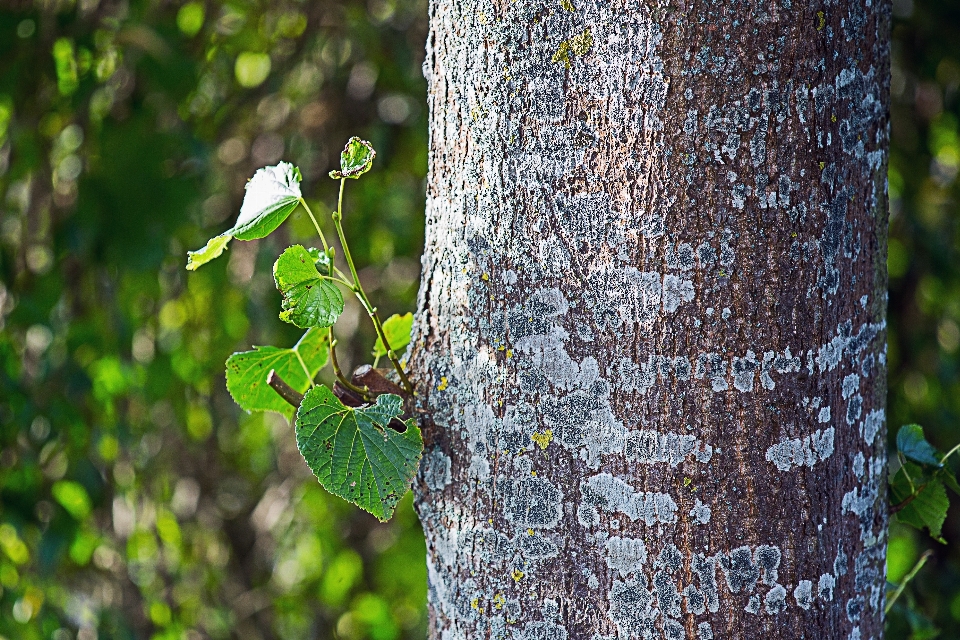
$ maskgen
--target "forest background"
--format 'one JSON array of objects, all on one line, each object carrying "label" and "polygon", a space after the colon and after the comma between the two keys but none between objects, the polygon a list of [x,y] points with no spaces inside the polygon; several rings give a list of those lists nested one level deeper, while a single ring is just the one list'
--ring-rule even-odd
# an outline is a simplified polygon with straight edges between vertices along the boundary
[{"label": "forest background", "polygon": [[[301,211],[268,240],[232,244],[227,257],[191,274],[184,269],[186,252],[233,224],[247,180],[257,168],[285,159],[301,167],[306,198],[316,212],[335,207],[337,184],[326,177],[350,134],[370,139],[378,151],[373,171],[347,193],[345,219],[362,280],[384,314],[413,311],[419,276],[427,150],[423,64],[427,0],[248,0],[192,2],[157,0],[0,0],[0,640],[208,639],[421,639],[426,632],[424,539],[407,495],[391,522],[383,524],[321,489],[299,455],[290,425],[277,414],[244,415],[225,391],[223,362],[231,353],[258,344],[293,345],[299,333],[276,317],[281,302],[270,275],[273,259],[286,245],[312,239],[312,224]],[[937,448],[948,451],[960,438],[960,0],[894,0],[891,110],[889,295],[890,433],[903,423],[920,422]],[[889,540],[888,579],[899,582],[928,546],[935,552],[891,614],[888,638],[960,638],[960,509],[953,508],[944,527],[945,546],[894,523]],[[355,300],[349,300],[338,328],[344,369],[366,360],[375,340]]]}]

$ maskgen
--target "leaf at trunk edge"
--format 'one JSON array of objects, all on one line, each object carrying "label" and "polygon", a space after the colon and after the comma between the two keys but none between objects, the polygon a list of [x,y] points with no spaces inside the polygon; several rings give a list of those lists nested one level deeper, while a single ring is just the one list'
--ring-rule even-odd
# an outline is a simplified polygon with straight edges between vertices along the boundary
[{"label": "leaf at trunk edge", "polygon": [[318,386],[308,391],[297,413],[296,434],[299,449],[307,463],[324,488],[369,512],[383,522],[391,517],[399,500],[413,481],[423,450],[422,435],[413,418],[405,422],[406,429],[401,434],[387,425],[402,414],[402,402],[399,396],[388,394],[379,396],[375,404],[354,409],[346,406],[326,387]]},{"label": "leaf at trunk edge", "polygon": [[[903,467],[897,473],[891,483],[892,503],[896,505],[906,503],[896,514],[898,520],[920,530],[927,528],[934,539],[943,542],[941,531],[949,506],[949,502],[943,482],[935,478],[911,475],[917,494],[911,499],[912,492]],[[910,465],[917,471],[916,465]]]}]

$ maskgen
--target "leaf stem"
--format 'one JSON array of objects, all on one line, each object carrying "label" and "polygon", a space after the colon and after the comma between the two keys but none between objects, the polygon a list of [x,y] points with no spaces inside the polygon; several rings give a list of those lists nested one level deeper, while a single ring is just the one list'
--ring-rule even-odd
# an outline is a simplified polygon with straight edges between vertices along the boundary
[{"label": "leaf stem", "polygon": [[[371,306],[369,300],[364,300],[365,295],[361,299],[374,325],[380,339],[387,351],[387,355],[398,375],[404,387],[408,394],[413,395],[414,391],[413,387],[405,373],[395,353],[390,346],[381,322],[377,313],[377,309]],[[360,289],[358,296],[363,292]]]},{"label": "leaf stem", "polygon": [[[329,251],[329,245],[320,227],[316,218],[306,201],[301,196],[300,203],[304,208],[313,223],[324,248],[324,252]],[[340,269],[333,265],[331,259],[331,271],[330,275],[321,275],[321,277],[343,284],[352,290],[353,286],[347,281],[347,277]],[[338,277],[332,277],[334,271]]]},{"label": "leaf stem", "polygon": [[910,486],[912,494],[916,494],[917,490],[915,486],[912,478],[908,472],[905,466],[906,462],[901,453],[898,451],[898,457],[901,463],[901,469]]},{"label": "leaf stem", "polygon": [[336,355],[335,349],[337,342],[334,337],[333,332],[333,328],[329,326],[329,343],[330,357],[333,370],[339,382],[346,388],[359,394],[366,399],[367,393],[365,390],[358,387],[346,379],[339,365]]},{"label": "leaf stem", "polygon": [[347,282],[347,275],[343,273],[340,269],[333,265],[333,268],[337,274],[342,280],[346,286],[347,286],[352,290],[354,287]]},{"label": "leaf stem", "polygon": [[293,350],[306,376],[311,388],[315,386],[313,378],[305,362],[299,352],[296,348]]},{"label": "leaf stem", "polygon": [[325,279],[341,284],[353,291],[354,289],[353,285],[344,278],[337,277],[320,274],[319,278]]},{"label": "leaf stem", "polygon": [[359,279],[342,227],[342,204],[345,185],[345,178],[341,178],[338,199],[337,209],[332,216],[336,230],[338,234],[344,254],[345,259],[349,268],[354,281],[354,290],[361,289]]},{"label": "leaf stem", "polygon": [[920,558],[908,574],[904,578],[885,605],[884,613],[888,614],[896,601],[900,597],[906,586],[915,576],[933,554],[932,550],[928,549]]},{"label": "leaf stem", "polygon": [[955,445],[950,451],[945,454],[941,460],[941,464],[944,464],[949,457],[957,451],[960,450],[960,444]]},{"label": "leaf stem", "polygon": [[322,242],[325,252],[328,248],[328,244],[315,216],[303,197],[300,198],[300,203],[305,209],[314,225],[317,232]]},{"label": "leaf stem", "polygon": [[414,390],[399,361],[392,349],[386,336],[381,322],[377,313],[377,309],[373,307],[362,286],[343,231],[342,222],[342,203],[346,178],[341,178],[337,210],[333,213],[332,218],[343,250],[344,256],[351,273],[354,283],[353,290],[368,314],[393,366],[397,373],[407,393],[413,395]]}]

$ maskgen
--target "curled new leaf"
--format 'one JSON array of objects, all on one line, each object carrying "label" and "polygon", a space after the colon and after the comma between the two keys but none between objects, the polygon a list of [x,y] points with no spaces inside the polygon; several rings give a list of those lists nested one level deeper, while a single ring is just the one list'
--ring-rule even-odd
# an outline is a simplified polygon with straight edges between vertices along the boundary
[{"label": "curled new leaf", "polygon": [[202,249],[188,252],[188,262],[186,268],[189,270],[195,270],[201,266],[215,259],[221,255],[233,237],[228,232],[210,239]]},{"label": "curled new leaf", "polygon": [[235,353],[226,361],[226,375],[227,389],[240,407],[247,411],[272,411],[289,415],[291,406],[267,384],[267,375],[273,369],[288,384],[301,394],[309,388],[310,382],[328,359],[328,332],[318,328],[311,328],[292,348],[284,349],[271,346],[259,346],[250,351]]},{"label": "curled new leaf", "polygon": [[283,252],[274,265],[274,276],[277,288],[283,296],[281,319],[302,328],[331,326],[343,311],[344,304],[341,292],[330,280],[320,274],[315,264],[316,260],[305,247],[294,245]]},{"label": "curled new leaf", "polygon": [[399,396],[389,394],[379,395],[375,404],[357,408],[346,407],[327,387],[316,386],[307,393],[297,412],[296,435],[299,449],[308,465],[325,489],[355,504],[383,521],[391,517],[399,500],[413,481],[423,450],[421,433],[414,420],[406,420],[404,432],[396,431],[388,425],[402,415],[402,402]]},{"label": "curled new leaf", "polygon": [[346,144],[341,154],[341,169],[329,172],[330,177],[335,179],[350,178],[356,178],[370,170],[376,152],[370,143],[357,137],[352,137]]}]

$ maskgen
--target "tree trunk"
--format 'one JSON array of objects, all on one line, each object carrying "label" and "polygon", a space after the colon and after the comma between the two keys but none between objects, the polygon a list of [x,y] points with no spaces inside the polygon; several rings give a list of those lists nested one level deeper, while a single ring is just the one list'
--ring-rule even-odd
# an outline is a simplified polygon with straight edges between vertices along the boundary
[{"label": "tree trunk", "polygon": [[426,448],[416,503],[427,536],[431,633],[433,639],[591,640],[641,638],[881,638],[886,537],[885,360],[889,9],[887,0],[699,2],[672,0],[433,0],[427,60],[431,137],[423,282],[411,366],[418,382]]}]

